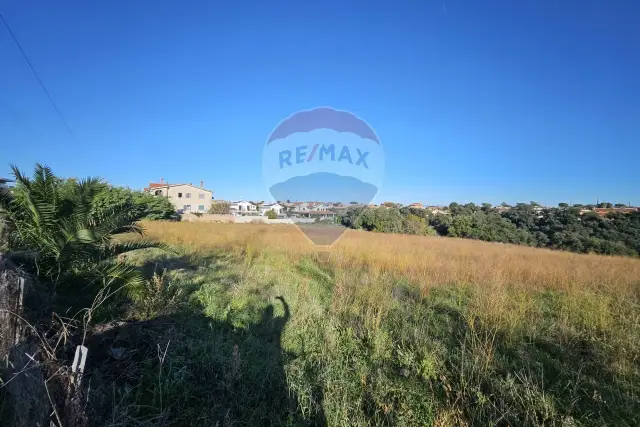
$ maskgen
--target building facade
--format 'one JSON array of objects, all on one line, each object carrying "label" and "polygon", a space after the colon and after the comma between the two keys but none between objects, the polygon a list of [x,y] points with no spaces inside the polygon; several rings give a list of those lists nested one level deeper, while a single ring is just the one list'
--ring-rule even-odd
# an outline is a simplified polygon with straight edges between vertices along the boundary
[{"label": "building facade", "polygon": [[275,204],[264,204],[259,206],[259,209],[260,215],[265,216],[268,211],[272,210],[279,216],[283,215],[285,210],[284,206],[281,205],[277,203],[273,203]]},{"label": "building facade", "polygon": [[250,202],[246,201],[235,201],[230,203],[230,213],[233,215],[243,215],[241,216],[250,215],[259,215],[258,209],[256,205]]},{"label": "building facade", "polygon": [[189,184],[170,184],[164,183],[162,179],[160,183],[150,183],[149,187],[144,189],[144,191],[155,196],[168,198],[178,212],[183,213],[206,213],[213,202],[213,192],[204,188],[204,183],[201,181],[200,187]]}]

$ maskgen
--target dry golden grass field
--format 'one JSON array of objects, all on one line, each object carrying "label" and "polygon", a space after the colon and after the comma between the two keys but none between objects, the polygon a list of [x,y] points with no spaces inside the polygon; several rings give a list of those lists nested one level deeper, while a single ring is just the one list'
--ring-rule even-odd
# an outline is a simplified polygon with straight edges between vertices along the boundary
[{"label": "dry golden grass field", "polygon": [[[206,317],[228,324],[252,342],[234,338],[218,341],[223,365],[245,354],[243,380],[234,391],[234,404],[226,394],[216,411],[229,411],[230,425],[408,425],[640,425],[640,259],[580,254],[451,238],[382,234],[349,230],[330,248],[317,248],[294,226],[281,225],[145,222],[146,236],[177,248],[195,268],[173,268],[170,257],[145,255],[137,262],[154,263],[174,285],[191,288],[191,300]],[[264,309],[271,319],[281,319],[276,341],[264,340],[263,326],[273,333],[274,323],[264,322]],[[276,363],[255,354],[255,346],[267,347],[275,342]],[[282,373],[271,378],[267,387],[259,369]],[[188,391],[179,391],[188,395],[199,388],[192,384]],[[181,403],[192,409],[188,399]]]}]

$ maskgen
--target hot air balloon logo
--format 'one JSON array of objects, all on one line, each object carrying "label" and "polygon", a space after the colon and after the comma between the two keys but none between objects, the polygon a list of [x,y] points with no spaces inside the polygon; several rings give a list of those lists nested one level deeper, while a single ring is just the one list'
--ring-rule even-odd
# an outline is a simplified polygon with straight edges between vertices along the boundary
[{"label": "hot air balloon logo", "polygon": [[263,174],[266,185],[274,199],[279,201],[318,202],[333,205],[337,203],[348,205],[358,204],[365,205],[371,203],[381,186],[384,174],[384,154],[380,140],[373,129],[362,119],[349,112],[326,107],[322,107],[295,113],[281,122],[269,135],[263,154]]}]

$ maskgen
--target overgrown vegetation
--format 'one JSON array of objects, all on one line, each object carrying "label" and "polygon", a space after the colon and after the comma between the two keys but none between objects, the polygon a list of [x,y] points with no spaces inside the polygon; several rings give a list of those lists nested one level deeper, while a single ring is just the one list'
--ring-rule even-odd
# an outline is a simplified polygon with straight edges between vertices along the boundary
[{"label": "overgrown vegetation", "polygon": [[[54,297],[51,317],[37,324],[46,353],[55,363],[39,365],[51,385],[68,372],[76,345],[88,347],[86,410],[80,411],[92,426],[247,426],[270,425],[390,426],[551,425],[563,426],[640,425],[640,394],[640,260],[629,257],[586,255],[519,246],[424,236],[445,227],[448,235],[518,241],[519,234],[541,225],[539,216],[502,217],[489,208],[452,213],[447,223],[394,207],[361,215],[357,227],[371,230],[418,234],[422,236],[348,231],[329,252],[317,252],[298,228],[286,225],[228,224],[152,221],[143,223],[148,237],[177,249],[169,252],[142,238],[135,201],[105,197],[105,184],[97,180],[59,181],[48,168],[37,166],[32,179],[14,169],[17,183],[12,194],[4,192],[0,203],[9,225],[9,257],[29,269]],[[64,395],[68,382],[51,388],[53,408],[69,407]],[[633,216],[627,216],[615,227],[633,227]],[[313,226],[317,233],[329,232],[329,227]],[[79,319],[69,307],[88,313]],[[469,235],[469,230],[483,230],[486,234]],[[466,216],[478,217],[470,226]],[[1,417],[8,410],[0,402]],[[57,410],[53,422],[61,424]]]},{"label": "overgrown vegetation", "polygon": [[[527,204],[521,203],[501,213],[487,204],[480,206],[471,203],[464,205],[453,203],[448,208],[447,213],[431,214],[428,210],[417,208],[390,206],[375,208],[350,207],[340,220],[346,227],[381,232],[402,233],[424,235],[438,234],[443,236],[467,238],[493,242],[511,243],[565,250],[582,253],[592,253],[636,256],[640,254],[640,212],[626,213],[610,213],[604,218],[593,212],[581,214],[579,207],[540,208],[536,203]],[[603,202],[604,207],[612,204]]]},{"label": "overgrown vegetation", "polygon": [[277,219],[278,216],[276,212],[272,209],[270,210],[268,210],[265,215],[266,215],[268,219]]},{"label": "overgrown vegetation", "polygon": [[142,230],[137,223],[143,213],[135,208],[135,204],[125,201],[108,205],[95,204],[102,194],[109,190],[103,182],[95,178],[90,178],[80,181],[66,181],[58,179],[49,168],[37,165],[31,179],[16,168],[12,168],[16,183],[11,192],[3,192],[0,201],[8,230],[7,239],[10,259],[30,272],[56,296],[61,289],[75,293],[81,290],[92,299],[100,288],[107,286],[122,286],[132,291],[142,285],[144,279],[135,268],[118,258],[133,250],[157,246],[156,243],[146,241],[120,242],[111,239],[115,234],[131,232],[142,235]]},{"label": "overgrown vegetation", "polygon": [[139,191],[134,191],[127,188],[106,186],[94,199],[92,205],[94,212],[99,212],[116,208],[120,206],[126,206],[131,209],[136,217],[148,220],[178,220],[179,216],[176,212],[175,208],[166,197],[160,197]]},{"label": "overgrown vegetation", "polygon": [[214,214],[226,215],[230,214],[230,208],[231,204],[229,202],[223,201],[213,201],[207,213]]},{"label": "overgrown vegetation", "polygon": [[[179,258],[146,250],[132,260],[162,272],[166,291],[157,292],[156,310],[147,311],[148,303],[137,302],[133,314],[144,319],[127,325],[136,332],[120,332],[106,340],[135,351],[118,367],[132,374],[108,384],[117,389],[118,405],[107,405],[111,419],[162,419],[166,424],[273,425],[409,426],[512,425],[638,425],[640,371],[637,362],[640,355],[639,291],[640,263],[637,259],[574,254],[454,239],[348,232],[330,253],[316,253],[293,226],[187,223],[148,223],[148,234],[164,242],[183,244],[184,252]],[[182,290],[177,302],[174,289]],[[93,374],[104,375],[102,367]]]}]

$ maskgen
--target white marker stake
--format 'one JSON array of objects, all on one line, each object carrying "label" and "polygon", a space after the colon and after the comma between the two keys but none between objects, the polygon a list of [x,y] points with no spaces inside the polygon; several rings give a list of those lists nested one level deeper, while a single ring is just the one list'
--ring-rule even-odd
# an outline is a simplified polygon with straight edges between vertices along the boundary
[{"label": "white marker stake", "polygon": [[74,359],[72,366],[72,372],[77,375],[78,379],[83,374],[87,355],[88,351],[87,347],[81,345],[76,347]]}]

